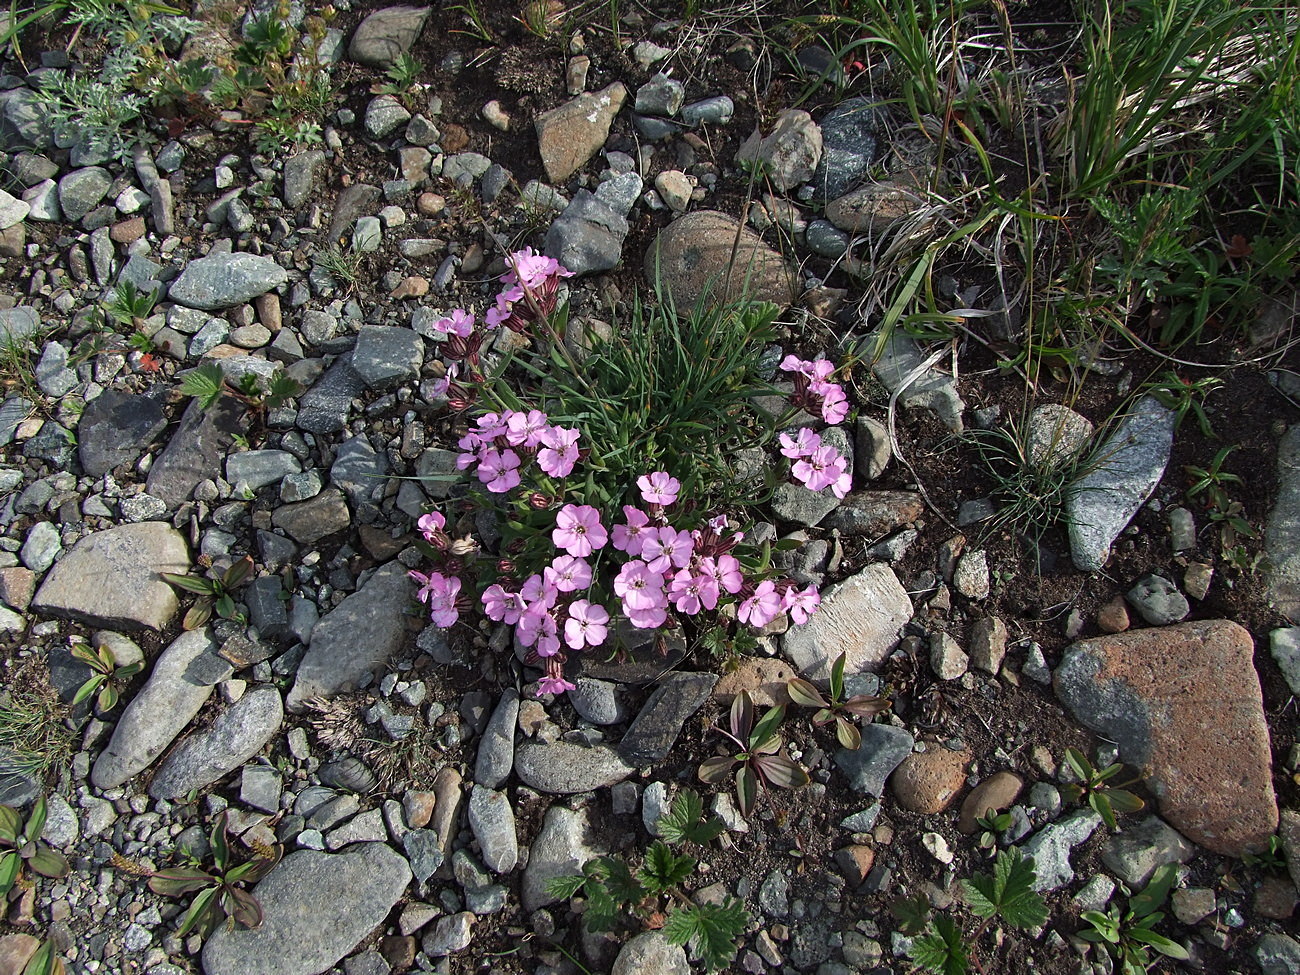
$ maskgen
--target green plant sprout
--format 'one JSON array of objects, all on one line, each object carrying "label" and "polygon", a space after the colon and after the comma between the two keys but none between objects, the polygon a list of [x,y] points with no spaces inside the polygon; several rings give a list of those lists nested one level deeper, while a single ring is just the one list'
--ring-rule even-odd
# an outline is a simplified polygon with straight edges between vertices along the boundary
[{"label": "green plant sprout", "polygon": [[844,748],[855,751],[861,744],[861,733],[853,722],[865,720],[869,722],[876,716],[889,708],[890,702],[886,697],[857,695],[846,699],[844,695],[844,674],[847,654],[841,653],[832,666],[829,684],[829,700],[811,683],[801,678],[791,678],[787,683],[787,692],[792,702],[805,707],[818,709],[811,720],[818,728],[835,721],[837,739]]},{"label": "green plant sprout", "polygon": [[1184,494],[1189,503],[1203,497],[1204,506],[1212,511],[1227,512],[1232,502],[1225,486],[1230,484],[1240,486],[1244,484],[1243,480],[1239,475],[1223,470],[1224,463],[1235,448],[1234,446],[1227,446],[1220,449],[1215,455],[1207,469],[1194,465],[1184,465],[1184,471],[1190,480],[1190,485]]},{"label": "green plant sprout", "polygon": [[[1141,810],[1145,804],[1141,798],[1125,789],[1109,784],[1109,780],[1115,777],[1123,768],[1122,764],[1114,763],[1103,769],[1096,769],[1083,753],[1074,747],[1066,748],[1065,762],[1082,782],[1061,785],[1060,790],[1067,799],[1076,802],[1086,799],[1087,803],[1102,819],[1111,830],[1117,829],[1115,813],[1133,813]],[[1132,784],[1136,779],[1124,784]]]},{"label": "green plant sprout", "polygon": [[65,975],[66,969],[53,942],[49,940],[43,940],[22,970],[21,975]]},{"label": "green plant sprout", "polygon": [[1287,869],[1283,843],[1279,835],[1271,835],[1265,848],[1259,854],[1247,853],[1242,857],[1242,861],[1248,866],[1255,867],[1268,872],[1280,873]]},{"label": "green plant sprout", "polygon": [[140,291],[132,281],[121,281],[115,286],[112,296],[102,304],[104,312],[114,320],[133,329],[138,329],[151,314],[158,299],[158,291]]},{"label": "green plant sprout", "polygon": [[1197,380],[1186,379],[1174,370],[1168,370],[1158,378],[1144,385],[1144,389],[1175,414],[1175,427],[1179,426],[1190,412],[1195,417],[1201,433],[1208,438],[1216,437],[1202,403],[1213,390],[1223,385],[1223,380],[1217,377],[1207,377]]},{"label": "green plant sprout", "polygon": [[48,846],[41,838],[47,816],[47,802],[43,797],[38,799],[25,823],[20,812],[13,807],[0,805],[0,898],[4,897],[20,880],[24,866],[40,876],[59,880],[70,872],[70,865],[65,857]]},{"label": "green plant sprout", "polygon": [[705,760],[697,772],[700,780],[709,784],[720,784],[734,773],[739,812],[746,817],[751,814],[756,803],[760,786],[793,789],[809,784],[809,776],[798,764],[782,753],[783,743],[778,730],[786,712],[784,706],[772,707],[757,723],[754,705],[749,693],[744,690],[733,699],[729,714],[729,727],[714,726],[716,730],[729,740],[737,749]]},{"label": "green plant sprout", "polygon": [[1177,877],[1177,864],[1168,863],[1158,867],[1144,890],[1130,897],[1126,909],[1114,903],[1104,912],[1094,910],[1083,912],[1081,917],[1090,927],[1079,932],[1079,937],[1102,947],[1119,965],[1120,975],[1145,975],[1153,963],[1149,950],[1176,960],[1188,960],[1189,954],[1183,947],[1152,929],[1165,917],[1160,911]]},{"label": "green plant sprout", "polygon": [[385,94],[401,97],[409,96],[416,87],[419,74],[424,70],[424,64],[404,51],[391,66],[384,72],[390,81],[377,86],[373,89],[376,94]]},{"label": "green plant sprout", "polygon": [[233,591],[248,580],[253,573],[254,565],[251,556],[245,556],[233,564],[218,578],[162,573],[161,578],[177,588],[195,594],[199,597],[187,612],[182,623],[184,630],[194,630],[206,624],[215,611],[221,618],[242,621],[243,617],[236,608]]},{"label": "green plant sprout", "polygon": [[986,815],[976,818],[976,824],[982,831],[978,839],[979,846],[990,857],[994,855],[1000,834],[1009,829],[1012,823],[1012,816],[1010,812],[1002,812],[990,811]]},{"label": "green plant sprout", "polygon": [[144,662],[140,661],[124,666],[118,666],[113,653],[108,645],[102,644],[96,649],[81,640],[73,640],[70,651],[74,658],[90,667],[92,674],[78,689],[72,700],[74,706],[96,694],[96,710],[101,714],[114,710],[120,699],[120,688],[132,677],[139,673],[144,667]]},{"label": "green plant sprout", "polygon": [[964,933],[951,912],[931,917],[930,903],[922,893],[890,904],[890,910],[899,920],[901,933],[914,937],[909,950],[910,958],[920,968],[935,975],[966,975],[973,963],[977,972],[985,971],[974,952],[982,936],[995,921],[1018,929],[1035,929],[1046,923],[1048,912],[1044,900],[1034,889],[1036,874],[1034,860],[1013,849],[999,851],[991,874],[980,874],[960,881],[967,908],[981,920],[969,934]]},{"label": "green plant sprout", "polygon": [[223,394],[235,396],[257,417],[264,417],[267,410],[277,408],[302,391],[300,385],[281,370],[277,370],[266,380],[254,373],[245,373],[232,385],[219,364],[208,361],[182,376],[181,393],[195,398],[204,411],[210,410]]},{"label": "green plant sprout", "polygon": [[666,814],[655,824],[662,838],[648,846],[640,868],[633,872],[628,860],[610,855],[589,860],[580,874],[553,878],[544,883],[547,894],[567,901],[579,895],[585,899],[584,922],[590,933],[610,932],[634,917],[651,927],[661,927],[665,938],[674,945],[690,945],[709,971],[720,970],[737,956],[737,940],[750,921],[742,903],[730,896],[721,904],[692,902],[680,887],[698,867],[698,860],[685,853],[674,852],[673,847],[702,846],[719,836],[725,827],[717,817],[705,817],[700,795],[688,789],[680,791]]},{"label": "green plant sprout", "polygon": [[229,840],[227,812],[223,810],[216,819],[209,834],[214,869],[208,871],[197,865],[180,866],[154,872],[148,882],[149,889],[162,896],[175,897],[195,893],[177,934],[183,937],[193,930],[205,939],[228,916],[234,923],[250,928],[259,927],[263,917],[262,907],[254,895],[244,888],[257,883],[279,862],[283,849],[278,845],[259,850],[254,858],[238,865],[234,861]]}]

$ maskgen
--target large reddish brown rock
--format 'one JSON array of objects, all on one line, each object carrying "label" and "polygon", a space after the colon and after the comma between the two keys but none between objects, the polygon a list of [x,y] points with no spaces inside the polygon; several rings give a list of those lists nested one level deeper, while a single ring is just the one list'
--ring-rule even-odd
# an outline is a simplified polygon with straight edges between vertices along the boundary
[{"label": "large reddish brown rock", "polygon": [[1122,760],[1140,770],[1157,798],[1162,816],[1187,837],[1214,852],[1235,857],[1261,850],[1278,827],[1279,815],[1272,784],[1270,743],[1258,677],[1253,665],[1253,641],[1247,630],[1230,621],[1212,620],[1135,630],[1077,642],[1067,649],[1053,679],[1057,695],[1084,725],[1118,744]]},{"label": "large reddish brown rock", "polygon": [[890,783],[896,799],[907,810],[922,814],[933,814],[943,812],[965,785],[965,768],[973,756],[968,750],[952,751],[933,743],[927,751],[908,755],[891,776]]}]

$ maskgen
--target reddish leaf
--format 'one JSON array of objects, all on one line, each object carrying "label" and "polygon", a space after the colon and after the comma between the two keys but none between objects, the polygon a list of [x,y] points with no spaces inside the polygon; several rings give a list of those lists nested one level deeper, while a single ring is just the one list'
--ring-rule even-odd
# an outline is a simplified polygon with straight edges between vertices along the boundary
[{"label": "reddish leaf", "polygon": [[1253,248],[1242,234],[1234,234],[1230,239],[1229,244],[1225,250],[1226,256],[1233,259],[1249,256],[1253,253]]},{"label": "reddish leaf", "polygon": [[753,764],[767,783],[775,787],[789,789],[798,788],[808,784],[809,778],[806,772],[792,760],[782,755],[770,755],[756,758]]},{"label": "reddish leaf", "polygon": [[736,762],[735,758],[728,756],[717,756],[703,761],[697,773],[700,780],[710,784],[717,784],[725,780]]}]

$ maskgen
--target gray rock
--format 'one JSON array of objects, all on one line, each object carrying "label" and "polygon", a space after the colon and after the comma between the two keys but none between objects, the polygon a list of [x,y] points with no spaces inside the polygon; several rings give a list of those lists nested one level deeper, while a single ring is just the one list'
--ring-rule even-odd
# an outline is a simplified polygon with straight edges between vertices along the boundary
[{"label": "gray rock", "polygon": [[349,43],[348,56],[352,60],[368,67],[383,69],[392,67],[403,54],[409,53],[419,36],[431,11],[431,7],[392,6],[372,12],[359,24]]},{"label": "gray rock", "polygon": [[78,840],[80,833],[79,821],[76,813],[65,799],[56,793],[49,797],[47,805],[47,818],[41,834],[44,840],[56,849],[65,849],[70,847]]},{"label": "gray rock", "polygon": [[832,259],[837,259],[843,256],[848,250],[852,236],[823,219],[809,221],[805,234],[805,241],[809,249],[818,255]]},{"label": "gray rock", "polygon": [[646,84],[639,87],[636,93],[634,106],[637,113],[666,116],[676,116],[683,104],[685,95],[685,86],[680,82],[662,73],[654,75]]},{"label": "gray rock", "polygon": [[679,308],[691,307],[706,294],[715,299],[734,300],[744,295],[786,306],[793,300],[795,280],[786,261],[757,235],[728,215],[712,210],[700,210],[679,217],[661,231],[645,255],[643,268],[648,283],[664,287]]},{"label": "gray rock", "polygon": [[911,752],[915,740],[912,735],[900,728],[882,724],[870,724],[862,729],[862,744],[857,750],[838,749],[834,755],[835,763],[848,779],[850,785],[855,791],[878,798],[882,797],[887,778]]},{"label": "gray rock", "polygon": [[280,577],[275,575],[269,575],[255,579],[242,593],[244,601],[248,606],[250,621],[263,639],[279,639],[287,636],[290,632],[287,608],[287,598],[284,593]]},{"label": "gray rock", "polygon": [[472,940],[472,929],[475,917],[472,913],[465,911],[438,920],[429,934],[425,935],[421,943],[424,952],[432,958],[441,958],[469,947]]},{"label": "gray rock", "polygon": [[1293,694],[1300,695],[1300,627],[1286,627],[1272,630],[1270,634],[1270,652]]},{"label": "gray rock", "polygon": [[210,729],[191,735],[169,754],[156,773],[149,787],[149,793],[156,799],[174,799],[207,786],[242,765],[258,753],[279,730],[283,717],[283,707],[279,691],[274,686],[262,686],[249,691],[215,720]]},{"label": "gray rock", "polygon": [[487,157],[479,153],[471,152],[461,152],[449,156],[444,162],[442,175],[458,185],[468,185],[486,174],[492,165],[492,161]]},{"label": "gray rock", "polygon": [[1277,497],[1265,528],[1265,545],[1268,567],[1265,574],[1270,604],[1294,623],[1300,623],[1300,424],[1288,429],[1279,442],[1277,456],[1278,486]]},{"label": "gray rock", "polygon": [[764,179],[768,180],[777,191],[783,193],[811,179],[821,159],[823,142],[821,130],[806,111],[799,109],[785,109],[778,115],[773,131],[763,138],[757,131],[738,149],[736,160],[743,166],[756,166]]},{"label": "gray rock", "polygon": [[814,527],[839,506],[840,502],[828,488],[816,492],[801,484],[783,482],[776,488],[771,501],[772,512],[783,521],[806,527]]},{"label": "gray rock", "polygon": [[190,307],[211,311],[217,311],[250,301],[287,282],[288,273],[271,258],[246,253],[232,252],[213,255],[192,261],[171,285],[168,293],[171,300]]},{"label": "gray rock", "polygon": [[[543,247],[545,253],[579,276],[615,268],[621,259],[623,243],[630,229],[625,210],[621,212],[593,193],[581,189],[548,230]],[[623,174],[631,177],[640,186],[641,178],[633,174]]]},{"label": "gray rock", "polygon": [[892,450],[885,425],[869,417],[859,416],[855,424],[855,468],[857,476],[864,480],[873,480],[881,476],[892,458]]},{"label": "gray rock", "polygon": [[191,721],[214,690],[212,685],[190,675],[203,657],[215,657],[217,646],[208,628],[183,633],[165,649],[156,662],[146,684],[129,703],[118,721],[108,745],[95,762],[91,774],[91,780],[98,789],[115,788],[152,764]]},{"label": "gray rock", "polygon": [[514,813],[507,795],[476,784],[472,789],[468,809],[468,817],[471,829],[480,846],[483,862],[493,872],[501,874],[511,871],[517,865],[519,853]]},{"label": "gray rock", "polygon": [[78,456],[82,469],[88,476],[97,478],[120,466],[134,464],[167,426],[161,397],[149,394],[134,394],[109,387],[87,405],[78,424]]},{"label": "gray rock", "polygon": [[474,782],[488,789],[498,789],[507,781],[514,761],[514,735],[519,712],[520,701],[518,693],[512,688],[506,688],[484,731],[479,744],[474,773]]},{"label": "gray rock", "polygon": [[957,391],[953,377],[932,368],[921,370],[924,359],[916,342],[896,329],[887,341],[881,358],[873,367],[874,374],[892,392],[898,392],[898,402],[908,409],[923,408],[933,411],[949,431],[956,434],[962,433],[964,428],[962,416],[966,405]]},{"label": "gray rock", "polygon": [[1145,886],[1157,868],[1167,863],[1185,863],[1195,855],[1197,848],[1157,816],[1152,815],[1133,825],[1125,825],[1121,831],[1108,837],[1102,850],[1102,860],[1106,867],[1132,889],[1139,889]]},{"label": "gray rock", "polygon": [[553,741],[531,740],[520,743],[515,750],[515,774],[526,785],[539,791],[554,794],[576,794],[610,786],[629,777],[636,770],[626,763],[613,748],[603,745],[589,747],[563,740]]},{"label": "gray rock", "polygon": [[1083,809],[1055,823],[1047,825],[1027,841],[1021,848],[1024,855],[1035,859],[1036,878],[1034,889],[1041,893],[1054,890],[1071,882],[1075,875],[1068,858],[1072,849],[1087,840],[1102,822],[1101,818],[1090,809]]},{"label": "gray rock", "polygon": [[1093,433],[1093,424],[1087,418],[1064,406],[1053,404],[1047,404],[1035,408],[1030,416],[1027,440],[1030,463],[1041,468],[1052,469],[1060,466],[1079,456],[1086,447]]},{"label": "gray rock", "polygon": [[538,146],[548,182],[560,185],[581,168],[604,145],[614,118],[626,100],[627,92],[622,82],[615,82],[601,91],[584,93],[557,107],[537,116],[534,123],[538,138]]},{"label": "gray rock", "polygon": [[830,517],[826,519],[824,527],[839,530],[842,535],[864,536],[874,540],[895,529],[915,522],[923,516],[925,509],[924,501],[919,493],[910,491],[855,491],[848,494]]},{"label": "gray rock", "polygon": [[30,336],[40,328],[41,323],[39,315],[36,309],[29,306],[19,306],[0,310],[0,339],[7,344],[16,343]]},{"label": "gray rock", "polygon": [[275,484],[288,475],[301,472],[301,464],[295,456],[284,450],[265,449],[244,451],[232,454],[226,459],[226,480],[235,486],[242,484],[255,491],[265,486]]},{"label": "gray rock", "polygon": [[70,172],[59,180],[59,203],[66,221],[73,223],[81,221],[105,196],[112,184],[112,177],[108,171],[97,166],[90,166]]},{"label": "gray rock", "polygon": [[306,701],[318,697],[327,697],[362,686],[365,679],[377,677],[403,641],[406,629],[404,612],[411,601],[412,591],[406,568],[398,562],[390,562],[377,570],[367,583],[322,618],[315,626],[309,648],[298,668],[296,679],[286,701],[289,711],[299,711]]},{"label": "gray rock", "polygon": [[364,116],[364,126],[367,133],[373,139],[383,139],[405,125],[412,118],[411,114],[399,100],[390,95],[381,95],[372,99],[367,106]]},{"label": "gray rock", "polygon": [[402,844],[417,884],[424,884],[444,863],[444,856],[437,833],[433,830],[420,828],[410,830],[402,836]]},{"label": "gray rock", "polygon": [[958,560],[953,576],[953,585],[955,590],[964,597],[977,601],[988,598],[990,591],[990,577],[986,551],[981,549],[965,552]]},{"label": "gray rock", "polygon": [[608,725],[620,723],[627,719],[627,709],[614,683],[590,678],[579,678],[575,683],[575,688],[567,693],[568,699],[581,718],[597,725]]},{"label": "gray rock", "polygon": [[303,850],[288,855],[253,889],[265,913],[260,927],[220,926],[204,945],[202,959],[206,975],[314,975],[330,968],[384,921],[412,878],[407,861],[384,843],[367,843],[350,846],[345,852],[334,854]]},{"label": "gray rock", "polygon": [[340,445],[330,471],[330,479],[334,486],[345,491],[354,505],[358,505],[368,500],[382,498],[385,476],[388,471],[387,455],[376,451],[365,436],[359,434]]},{"label": "gray rock", "polygon": [[0,230],[6,230],[23,221],[31,211],[30,205],[23,200],[19,199],[4,191],[0,191]]},{"label": "gray rock", "polygon": [[300,398],[296,424],[302,430],[317,434],[330,434],[340,432],[346,424],[353,399],[361,395],[366,388],[365,380],[351,367],[351,355],[339,357],[318,382]]},{"label": "gray rock", "polygon": [[0,748],[0,803],[16,808],[22,808],[35,801],[44,789],[44,783],[37,777],[29,773],[30,763],[24,763],[9,749]]},{"label": "gray rock", "polygon": [[791,627],[782,638],[782,652],[808,680],[819,681],[829,680],[831,666],[840,653],[846,653],[846,673],[878,669],[897,644],[902,627],[911,619],[912,605],[891,567],[877,564],[825,590],[817,612],[804,625]]},{"label": "gray rock", "polygon": [[651,695],[618,745],[618,754],[631,765],[646,767],[663,760],[671,750],[686,720],[700,708],[707,699],[718,679],[717,675],[705,673],[677,673],[668,675]]},{"label": "gray rock", "polygon": [[1186,598],[1172,582],[1156,574],[1149,574],[1138,581],[1126,594],[1127,600],[1147,623],[1154,626],[1165,625],[1183,620],[1191,610]]},{"label": "gray rock", "polygon": [[309,150],[292,155],[285,161],[283,179],[283,197],[288,208],[296,210],[312,200],[316,192],[320,171],[326,160],[325,152],[318,150]]},{"label": "gray rock", "polygon": [[66,348],[58,342],[51,341],[46,344],[35,369],[35,377],[41,390],[46,396],[57,399],[63,396],[76,387],[78,380],[76,372],[68,367],[68,353]]},{"label": "gray rock", "polygon": [[28,215],[33,221],[54,222],[62,220],[63,216],[58,200],[57,185],[53,179],[46,179],[24,191],[21,198],[29,207]]},{"label": "gray rock", "polygon": [[1267,933],[1260,937],[1253,950],[1253,954],[1262,975],[1293,975],[1300,970],[1300,942],[1285,934],[1277,933]]},{"label": "gray rock", "polygon": [[726,124],[734,114],[734,103],[730,97],[723,95],[707,98],[687,105],[682,108],[681,117],[685,124],[693,127],[705,124]]},{"label": "gray rock", "polygon": [[371,213],[382,197],[382,190],[378,187],[363,183],[354,183],[341,191],[336,201],[329,228],[329,239],[336,240],[347,233],[359,218]]},{"label": "gray rock", "polygon": [[283,530],[293,539],[303,545],[314,545],[323,539],[347,530],[351,527],[351,515],[343,495],[340,491],[330,488],[306,501],[284,505],[276,509],[272,517],[272,525]]},{"label": "gray rock", "polygon": [[268,813],[274,814],[280,811],[280,799],[282,792],[282,783],[280,773],[274,768],[264,765],[246,765],[241,773],[240,802]]},{"label": "gray rock", "polygon": [[218,476],[222,469],[222,462],[239,432],[243,409],[233,398],[222,396],[211,410],[203,410],[196,399],[191,401],[167,445],[151,467],[146,485],[147,493],[162,500],[173,510],[189,499],[200,482]]},{"label": "gray rock", "polygon": [[888,121],[888,114],[884,105],[862,97],[854,97],[846,100],[827,113],[820,122],[823,151],[812,180],[820,199],[829,200],[842,196],[866,178],[870,165],[880,156],[880,137]]},{"label": "gray rock", "polygon": [[380,809],[376,808],[360,813],[330,832],[326,839],[326,848],[332,851],[338,850],[351,845],[360,843],[383,842],[387,840],[387,832]]},{"label": "gray rock", "polygon": [[597,842],[587,809],[572,810],[556,803],[547,810],[537,837],[530,846],[528,861],[521,884],[521,894],[524,911],[529,913],[559,901],[545,891],[546,882],[556,877],[578,874],[585,863],[603,853]]},{"label": "gray rock", "polygon": [[60,533],[53,523],[46,521],[41,521],[34,524],[27,534],[20,552],[20,558],[24,566],[36,573],[42,573],[50,567],[62,549]]},{"label": "gray rock", "polygon": [[163,629],[180,606],[174,590],[158,576],[164,572],[183,574],[190,568],[189,556],[183,537],[168,525],[156,522],[120,526],[83,536],[52,569],[37,592],[30,609],[37,614],[75,620],[93,626],[114,629]]},{"label": "gray rock", "polygon": [[424,341],[419,334],[409,328],[393,326],[362,326],[351,359],[351,367],[370,388],[381,391],[418,381],[425,354]]},{"label": "gray rock", "polygon": [[1109,556],[1110,546],[1143,504],[1163,475],[1172,446],[1175,415],[1152,397],[1144,396],[1134,407],[1107,441],[1087,462],[1089,471],[1070,487],[1066,505],[1072,556],[1075,566],[1082,571],[1099,571]]},{"label": "gray rock", "polygon": [[611,975],[689,975],[691,968],[683,948],[669,942],[661,931],[653,930],[638,934],[625,943],[620,950],[611,970]]}]

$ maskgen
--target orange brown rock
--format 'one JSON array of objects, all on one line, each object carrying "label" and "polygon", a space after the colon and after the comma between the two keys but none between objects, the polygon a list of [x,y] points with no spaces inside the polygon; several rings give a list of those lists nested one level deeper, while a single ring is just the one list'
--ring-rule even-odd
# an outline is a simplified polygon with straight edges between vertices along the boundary
[{"label": "orange brown rock", "polygon": [[934,814],[946,810],[965,784],[965,768],[973,756],[968,750],[952,751],[933,743],[927,751],[908,755],[889,778],[896,799],[907,810],[922,814]]},{"label": "orange brown rock", "polygon": [[1278,827],[1279,815],[1271,777],[1271,749],[1258,676],[1253,665],[1253,641],[1248,631],[1232,621],[1211,620],[1137,630],[1080,641],[1067,648],[1053,681],[1057,695],[1084,725],[1118,744],[1122,760],[1140,770],[1157,799],[1162,817],[1186,836],[1211,851],[1234,857],[1261,850]]},{"label": "orange brown rock", "polygon": [[992,812],[1001,812],[1009,808],[1018,796],[1023,786],[1023,780],[1013,772],[1001,771],[980,782],[970,793],[962,803],[958,827],[961,832],[969,834],[976,830],[977,820]]}]

